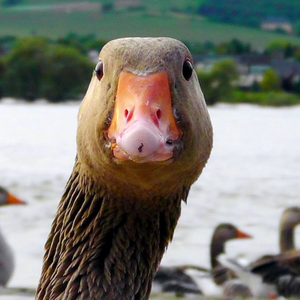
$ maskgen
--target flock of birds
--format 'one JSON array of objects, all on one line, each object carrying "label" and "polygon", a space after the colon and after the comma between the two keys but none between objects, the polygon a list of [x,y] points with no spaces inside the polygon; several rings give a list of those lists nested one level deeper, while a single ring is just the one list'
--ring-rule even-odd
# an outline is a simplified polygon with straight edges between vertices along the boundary
[{"label": "flock of birds", "polygon": [[[181,212],[181,202],[186,201],[192,184],[198,179],[210,155],[213,142],[213,131],[206,105],[193,64],[191,53],[183,43],[171,38],[124,38],[111,41],[102,48],[90,85],[79,109],[77,133],[77,153],[74,166],[62,197],[46,243],[42,271],[35,300],[118,300],[122,299],[148,300],[151,292],[152,282],[161,284],[163,291],[202,293],[194,282],[185,272],[187,268],[159,268],[162,257],[172,237]],[[299,208],[291,208],[283,219],[281,226],[282,253],[276,256],[267,256],[246,267],[240,266],[236,261],[221,260],[226,240],[250,237],[230,224],[222,224],[216,228],[211,244],[211,275],[215,283],[222,286],[227,297],[232,297],[236,291],[247,296],[258,296],[251,286],[241,282],[238,273],[246,273],[260,275],[265,284],[274,288],[267,291],[267,296],[282,295],[289,297],[299,295],[299,251],[294,250],[293,229],[299,222]],[[3,262],[7,271],[2,273],[4,285],[7,281],[14,266],[5,246]],[[6,204],[9,194],[3,189],[0,199]],[[227,268],[230,263],[234,268]]]},{"label": "flock of birds", "polygon": [[[280,253],[277,255],[265,255],[246,265],[238,261],[227,256],[225,252],[225,242],[235,239],[251,238],[251,236],[241,231],[231,224],[227,223],[222,223],[215,228],[211,241],[210,248],[210,253],[211,269],[207,270],[202,267],[191,265],[187,265],[172,267],[160,267],[154,280],[154,286],[157,291],[166,292],[172,292],[176,294],[206,294],[200,288],[206,284],[200,282],[204,276],[209,277],[219,288],[219,296],[225,299],[240,298],[272,299],[281,296],[288,298],[300,298],[300,251],[295,248],[294,234],[296,226],[300,224],[300,207],[294,206],[286,209],[282,214],[279,227],[279,245]],[[193,270],[192,275],[188,274],[190,270]],[[199,274],[195,276],[195,271],[200,273]]]}]

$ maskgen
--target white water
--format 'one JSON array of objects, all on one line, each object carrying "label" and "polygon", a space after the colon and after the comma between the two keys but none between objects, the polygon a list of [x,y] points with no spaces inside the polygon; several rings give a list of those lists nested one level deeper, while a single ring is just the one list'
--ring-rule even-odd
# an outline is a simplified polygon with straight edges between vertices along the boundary
[{"label": "white water", "polygon": [[[232,106],[228,105],[219,105],[209,109],[214,129],[214,148],[210,159],[202,175],[192,188],[187,205],[183,204],[182,213],[173,241],[170,245],[162,263],[166,265],[193,264],[209,267],[208,248],[213,228],[221,222],[230,222],[254,236],[254,240],[233,241],[228,244],[226,250],[230,256],[241,256],[250,260],[263,254],[278,252],[278,226],[280,215],[286,207],[300,204],[300,107],[286,108],[265,108],[243,105]],[[36,287],[40,276],[44,244],[50,229],[50,226],[65,184],[72,170],[76,148],[75,140],[76,128],[76,119],[79,103],[61,104],[49,104],[42,102],[31,104],[21,103],[7,100],[0,102],[0,185],[7,188],[14,194],[28,202],[28,206],[6,207],[0,209],[0,228],[13,248],[16,258],[16,270],[8,286]],[[296,243],[300,247],[300,238]]]}]

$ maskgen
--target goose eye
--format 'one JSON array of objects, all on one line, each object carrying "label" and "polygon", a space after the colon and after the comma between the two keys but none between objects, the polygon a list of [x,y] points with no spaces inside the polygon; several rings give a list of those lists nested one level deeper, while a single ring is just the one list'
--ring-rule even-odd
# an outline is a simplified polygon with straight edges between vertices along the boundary
[{"label": "goose eye", "polygon": [[99,61],[96,66],[95,68],[95,72],[98,79],[100,81],[103,76],[103,62],[101,61]]},{"label": "goose eye", "polygon": [[188,59],[184,61],[183,66],[182,73],[184,77],[187,81],[191,78],[193,71],[193,67],[191,62]]}]

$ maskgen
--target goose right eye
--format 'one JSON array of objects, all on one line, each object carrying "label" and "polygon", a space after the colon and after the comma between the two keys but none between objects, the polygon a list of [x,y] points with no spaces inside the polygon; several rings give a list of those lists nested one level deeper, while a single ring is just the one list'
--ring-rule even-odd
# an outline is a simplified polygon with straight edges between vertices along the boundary
[{"label": "goose right eye", "polygon": [[103,76],[103,62],[101,61],[99,61],[96,66],[95,69],[95,73],[99,81],[100,81]]}]

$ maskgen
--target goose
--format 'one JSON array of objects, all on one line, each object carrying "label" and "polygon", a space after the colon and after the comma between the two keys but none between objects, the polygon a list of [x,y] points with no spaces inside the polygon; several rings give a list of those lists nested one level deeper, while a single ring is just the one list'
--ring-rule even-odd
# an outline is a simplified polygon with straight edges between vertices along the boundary
[{"label": "goose", "polygon": [[253,264],[251,270],[254,274],[258,274],[262,277],[264,282],[270,284],[275,285],[277,294],[286,298],[294,298],[299,299],[300,295],[300,250],[290,250],[273,256],[267,257],[263,260],[261,260],[255,264]]},{"label": "goose", "polygon": [[[152,292],[156,294],[165,293],[174,293],[178,296],[188,294],[197,294],[202,295],[203,293],[199,287],[196,280],[186,272],[190,269],[198,269],[193,266],[174,266],[168,267],[164,266],[160,266],[154,277],[153,284]],[[204,272],[208,272],[208,270],[203,269]]]},{"label": "goose", "polygon": [[295,250],[295,229],[300,223],[300,207],[296,206],[286,208],[282,214],[279,227],[279,243],[280,253],[286,252],[288,251]]},{"label": "goose", "polygon": [[206,273],[212,276],[213,280],[217,285],[221,286],[227,281],[235,277],[232,271],[222,266],[218,260],[218,256],[222,253],[225,253],[225,246],[228,241],[235,239],[251,238],[252,236],[242,231],[230,223],[221,223],[215,228],[211,238],[210,249],[210,258],[211,270],[196,266],[190,265],[166,267],[164,266],[160,266],[155,276],[154,281],[155,290],[158,292],[172,292],[178,294],[202,294],[204,293],[199,286],[194,278],[188,274],[188,270],[194,270]]},{"label": "goose", "polygon": [[236,276],[233,271],[222,265],[218,259],[221,254],[225,253],[225,248],[226,242],[235,239],[239,239],[252,238],[252,236],[240,230],[232,224],[228,223],[222,223],[215,228],[212,238],[210,248],[211,272],[213,277],[213,281],[214,281],[216,285],[223,285],[227,281],[231,279],[236,278]]},{"label": "goose", "polygon": [[[9,244],[6,242],[5,238],[1,232],[0,233],[0,285],[1,287],[6,286],[13,273],[15,265],[14,262],[14,258],[13,251]],[[25,204],[25,202],[12,194],[2,187],[0,187],[0,204],[1,206],[10,205],[14,205]]]},{"label": "goose", "polygon": [[248,286],[241,281],[239,279],[233,270],[228,268],[220,262],[219,258],[221,255],[225,255],[225,243],[230,240],[235,239],[243,239],[252,238],[252,236],[240,230],[233,225],[229,223],[223,223],[218,226],[215,230],[213,236],[210,248],[211,266],[211,272],[214,283],[221,288],[221,294],[224,299],[231,299],[235,297],[242,298],[247,298],[253,296]]},{"label": "goose", "polygon": [[265,283],[275,285],[277,294],[288,298],[293,297],[300,297],[300,251],[295,248],[295,229],[300,223],[300,207],[297,206],[287,207],[283,213],[280,222],[280,228],[279,243],[280,253],[277,255],[269,255],[265,256],[253,263],[250,267],[252,273],[260,275]]},{"label": "goose", "polygon": [[[222,264],[235,271],[242,280],[248,284],[253,294],[258,297],[273,297],[278,294],[283,296],[288,294],[287,290],[289,285],[286,280],[279,279],[282,274],[280,273],[271,275],[274,270],[273,268],[277,260],[286,252],[288,257],[289,253],[295,251],[295,242],[294,235],[296,226],[300,224],[300,207],[296,206],[292,206],[284,210],[281,216],[279,224],[279,243],[280,255],[265,255],[246,266],[240,265],[236,260],[223,256],[218,258],[222,263]],[[279,288],[275,286],[280,284],[277,282],[281,282]]]},{"label": "goose", "polygon": [[93,300],[136,299],[134,300],[148,299],[151,291],[151,284],[165,250],[171,240],[180,214],[181,202],[187,200],[190,187],[198,178],[207,162],[212,148],[212,126],[203,95],[193,65],[191,54],[185,45],[176,39],[168,38],[139,38],[122,38],[110,41],[102,49],[89,86],[78,113],[77,139],[77,152],[73,169],[60,202],[46,243],[42,271],[37,291],[36,299]]}]

